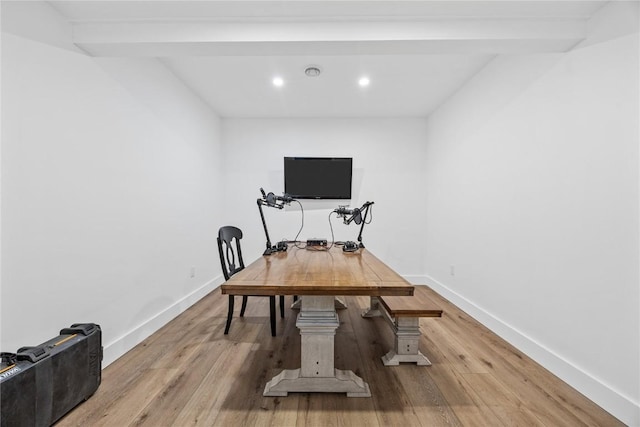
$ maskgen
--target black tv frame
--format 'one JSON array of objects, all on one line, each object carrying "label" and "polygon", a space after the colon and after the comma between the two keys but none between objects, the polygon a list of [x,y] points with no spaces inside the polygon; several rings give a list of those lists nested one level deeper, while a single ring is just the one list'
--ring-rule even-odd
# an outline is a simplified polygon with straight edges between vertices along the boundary
[{"label": "black tv frame", "polygon": [[[286,156],[284,159],[284,193],[296,199],[309,199],[322,200],[329,199],[346,200],[351,199],[352,195],[353,163],[352,157],[302,157]],[[298,187],[292,187],[293,180],[302,181],[307,184],[308,189],[303,191]],[[337,181],[333,182],[325,180],[329,176],[322,173],[337,173],[342,174]],[[323,178],[326,186],[323,190],[317,190],[318,186],[323,184]],[[294,164],[301,167],[292,170],[290,166]],[[343,168],[335,168],[339,163]],[[344,164],[348,163],[348,167]],[[294,176],[294,173],[299,174]]]}]

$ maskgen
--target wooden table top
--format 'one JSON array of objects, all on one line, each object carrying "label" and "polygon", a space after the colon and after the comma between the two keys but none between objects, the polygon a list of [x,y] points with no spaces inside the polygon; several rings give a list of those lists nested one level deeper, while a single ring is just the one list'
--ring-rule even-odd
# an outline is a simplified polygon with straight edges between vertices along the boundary
[{"label": "wooden table top", "polygon": [[261,257],[221,285],[222,294],[245,295],[366,295],[370,296],[391,295],[413,295],[414,287],[393,270],[364,248],[354,252],[343,252],[341,248],[335,247],[327,251],[301,249],[291,246],[288,251]]}]

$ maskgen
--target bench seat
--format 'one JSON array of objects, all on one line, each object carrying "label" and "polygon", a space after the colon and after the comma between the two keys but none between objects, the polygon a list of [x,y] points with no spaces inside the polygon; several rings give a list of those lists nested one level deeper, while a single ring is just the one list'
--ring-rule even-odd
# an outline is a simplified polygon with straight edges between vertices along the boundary
[{"label": "bench seat", "polygon": [[377,296],[378,311],[390,324],[394,332],[395,338],[394,348],[381,358],[385,366],[396,366],[403,362],[427,366],[432,364],[419,350],[418,345],[421,334],[419,328],[419,318],[424,317],[441,317],[443,312],[428,296],[429,290],[426,286],[415,286],[413,296]]},{"label": "bench seat", "polygon": [[428,296],[429,290],[424,286],[414,286],[414,296],[390,296],[378,297],[387,312],[393,317],[441,317],[443,312]]}]

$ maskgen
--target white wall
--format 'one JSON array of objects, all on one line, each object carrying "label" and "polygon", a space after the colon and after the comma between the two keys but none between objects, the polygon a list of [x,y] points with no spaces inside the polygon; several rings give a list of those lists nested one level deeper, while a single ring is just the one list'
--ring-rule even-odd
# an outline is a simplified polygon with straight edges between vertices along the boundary
[{"label": "white wall", "polygon": [[221,214],[220,123],[216,115],[155,60],[113,59],[96,60],[77,53],[4,33],[2,40],[2,227],[1,350],[14,352],[19,346],[39,344],[73,322],[94,322],[102,324],[105,366],[212,289],[219,277],[215,237]]},{"label": "white wall", "polygon": [[425,263],[432,284],[440,292],[629,425],[639,425],[640,380],[639,255],[639,84],[639,44],[636,24],[635,33],[605,40],[598,31],[599,39],[566,54],[498,57],[429,118],[425,167],[427,204],[426,246]]},{"label": "white wall", "polygon": [[[283,156],[322,156],[353,157],[353,196],[351,207],[358,207],[367,201],[373,201],[373,222],[365,226],[362,243],[382,260],[409,279],[422,275],[422,243],[419,238],[424,227],[421,214],[424,210],[422,156],[426,131],[426,119],[224,119],[223,127],[225,174],[228,185],[225,198],[225,222],[241,227],[245,233],[243,248],[248,261],[255,259],[264,250],[265,238],[256,202],[260,187],[280,195],[284,191]],[[304,227],[299,239],[318,237],[332,240],[328,216],[342,201],[302,201],[305,210]],[[272,241],[294,239],[300,227],[300,211],[295,203],[285,211],[268,208],[264,210]],[[356,240],[359,229],[353,224],[346,226],[332,214],[332,221],[336,240]]]}]

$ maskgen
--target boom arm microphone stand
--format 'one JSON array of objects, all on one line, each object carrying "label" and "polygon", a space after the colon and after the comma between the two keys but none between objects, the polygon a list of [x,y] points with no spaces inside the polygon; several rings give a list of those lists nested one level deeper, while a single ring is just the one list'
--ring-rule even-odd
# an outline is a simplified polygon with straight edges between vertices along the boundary
[{"label": "boom arm microphone stand", "polygon": [[[362,215],[361,225],[358,237],[357,236],[358,244],[359,248],[365,248],[364,244],[362,242],[362,235],[364,227],[369,212],[370,206],[375,203],[373,202],[366,202],[362,207],[360,210],[360,214]],[[363,209],[364,210],[364,214],[362,214]]]},{"label": "boom arm microphone stand", "polygon": [[[338,214],[338,217],[342,217],[345,225],[348,225],[353,222],[360,226],[359,236],[357,237],[358,243],[357,247],[355,242],[344,242],[343,251],[348,252],[353,252],[360,248],[366,248],[362,242],[362,234],[369,212],[370,206],[375,203],[367,201],[361,208],[354,208],[352,211],[342,206],[333,211]],[[351,215],[348,219],[347,215]]]},{"label": "boom arm microphone stand", "polygon": [[259,210],[264,230],[266,237],[266,249],[263,254],[264,255],[269,255],[274,252],[275,252],[275,246],[272,246],[265,219],[262,207],[262,206],[267,203],[265,201],[261,199],[257,199],[257,203]]},{"label": "boom arm microphone stand", "polygon": [[278,245],[272,246],[265,219],[263,211],[262,206],[266,206],[273,207],[279,209],[284,209],[284,201],[279,204],[275,202],[276,198],[273,193],[269,193],[267,196],[261,187],[262,198],[257,199],[257,203],[259,210],[266,238],[266,248],[262,255],[270,255],[276,252],[287,251],[287,244],[284,242],[278,242]]}]

